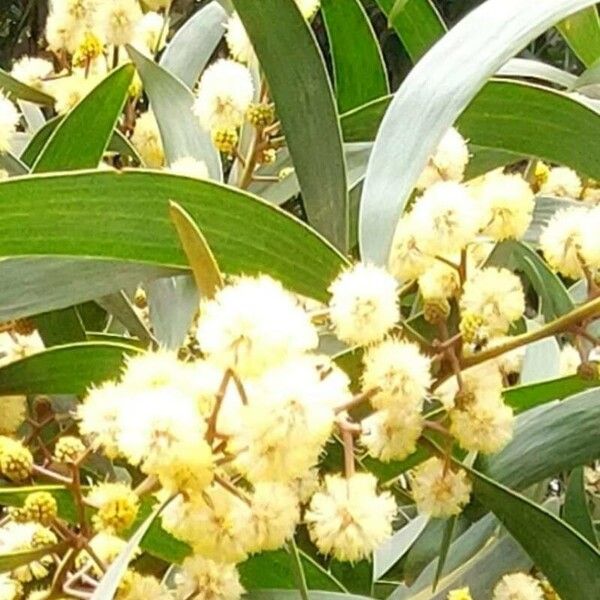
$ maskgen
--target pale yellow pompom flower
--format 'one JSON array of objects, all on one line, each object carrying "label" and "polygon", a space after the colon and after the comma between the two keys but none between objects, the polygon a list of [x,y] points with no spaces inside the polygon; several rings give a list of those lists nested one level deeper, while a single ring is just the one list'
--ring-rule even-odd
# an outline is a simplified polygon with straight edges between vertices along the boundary
[{"label": "pale yellow pompom flower", "polygon": [[47,91],[53,95],[56,99],[55,108],[58,114],[63,114],[69,111],[85,97],[100,80],[101,77],[91,74],[87,78],[84,71],[80,69],[74,69],[70,76],[57,78],[49,81],[46,84]]},{"label": "pale yellow pompom flower", "polygon": [[309,316],[302,308],[294,296],[285,290],[280,283],[267,276],[254,277],[240,277],[234,283],[219,290],[212,300],[202,302],[197,331],[197,338],[201,349],[211,361],[223,368],[233,368],[242,376],[258,375],[270,367],[280,364],[289,358],[315,348],[318,343],[318,336]]},{"label": "pale yellow pompom flower", "polygon": [[581,180],[575,171],[566,167],[552,167],[540,188],[541,195],[549,195],[576,199],[580,197],[583,188]]},{"label": "pale yellow pompom flower", "polygon": [[16,432],[23,423],[27,415],[27,402],[25,396],[13,395],[15,396],[0,396],[0,434],[12,434]]},{"label": "pale yellow pompom flower", "polygon": [[447,596],[447,600],[473,600],[468,587],[456,589],[450,591]]},{"label": "pale yellow pompom flower", "polygon": [[364,263],[358,263],[350,269],[342,272],[332,283],[329,288],[331,295],[329,306],[329,315],[337,337],[348,344],[364,345],[380,341],[399,320],[400,316],[396,279],[384,269]]},{"label": "pale yellow pompom flower", "polygon": [[300,514],[297,496],[288,485],[275,482],[263,482],[255,484],[255,489],[251,499],[251,520],[250,525],[252,532],[249,538],[250,543],[248,549],[251,553],[278,549],[293,537],[296,525],[300,520]]},{"label": "pale yellow pompom flower", "polygon": [[96,530],[111,533],[117,533],[126,530],[133,524],[139,508],[139,498],[129,486],[121,483],[101,483],[96,486],[92,487],[86,499],[89,504],[98,510],[92,519]]},{"label": "pale yellow pompom flower", "polygon": [[133,45],[152,54],[156,53],[164,48],[168,29],[165,25],[165,18],[156,12],[150,11],[143,15],[141,19],[136,24]]},{"label": "pale yellow pompom flower", "polygon": [[533,191],[520,174],[506,174],[493,172],[482,181],[475,189],[476,199],[483,204],[486,213],[484,221],[485,227],[482,233],[496,241],[500,241],[511,238],[520,239],[525,233],[531,222],[533,211],[535,204]]},{"label": "pale yellow pompom flower", "polygon": [[207,166],[205,162],[189,156],[185,156],[176,160],[170,165],[169,169],[172,173],[183,176],[192,177],[200,179],[209,179],[209,175]]},{"label": "pale yellow pompom flower", "polygon": [[[16,523],[12,521],[7,521],[0,529],[0,554],[7,555],[22,551],[29,551],[33,549],[33,542],[34,538],[41,530],[45,533],[44,537],[56,543],[56,538],[50,530],[42,527],[36,523],[31,522],[23,523]],[[55,563],[50,554],[39,559],[13,569],[11,573],[12,577],[18,581],[24,583],[29,583],[35,580],[44,579],[49,573],[49,566]]]},{"label": "pale yellow pompom flower", "polygon": [[420,232],[416,227],[412,219],[410,213],[402,216],[397,225],[395,232],[388,262],[389,269],[392,274],[401,281],[406,281],[415,279],[421,276],[433,264],[434,258],[425,253],[420,245]]},{"label": "pale yellow pompom flower", "polygon": [[464,407],[450,411],[450,431],[464,449],[487,454],[498,452],[511,440],[513,432],[514,418],[512,409],[504,404],[501,398],[488,395],[468,403]]},{"label": "pale yellow pompom flower", "polygon": [[20,118],[20,114],[13,102],[0,90],[0,155],[10,150],[11,144],[11,139],[17,128]]},{"label": "pale yellow pompom flower", "polygon": [[23,589],[21,583],[14,579],[8,574],[0,574],[0,600],[18,600],[23,597]]},{"label": "pale yellow pompom flower", "polygon": [[[108,566],[119,556],[127,544],[127,542],[113,534],[102,531],[92,537],[89,543],[92,550],[103,563]],[[101,576],[102,572],[91,556],[84,549],[77,555],[75,566],[80,569],[89,564],[88,569],[97,577]],[[135,558],[139,552],[135,552],[130,560]]]},{"label": "pale yellow pompom flower", "polygon": [[417,345],[403,340],[389,339],[378,345],[368,349],[363,358],[364,368],[362,379],[362,387],[363,391],[377,390],[371,398],[372,405],[377,409],[412,408],[421,408],[431,382],[431,360],[421,353]]},{"label": "pale yellow pompom flower", "polygon": [[45,33],[49,48],[55,52],[66,50],[70,53],[74,53],[81,42],[83,38],[85,30],[85,21],[73,15],[69,11],[52,9],[47,19]]},{"label": "pale yellow pompom flower", "polygon": [[248,64],[255,59],[255,53],[253,47],[242,22],[237,12],[234,12],[228,20],[225,26],[226,32],[225,37],[231,56],[237,61]]},{"label": "pale yellow pompom flower", "polygon": [[175,580],[176,585],[175,596],[178,599],[196,598],[200,600],[238,600],[245,591],[239,580],[239,575],[235,565],[212,560],[199,556],[193,556],[185,559],[180,572],[176,575]]},{"label": "pale yellow pompom flower", "polygon": [[362,434],[359,440],[371,456],[385,462],[393,460],[402,460],[416,451],[417,443],[423,429],[423,417],[418,409],[408,407],[389,411],[385,410],[376,412],[362,421]]},{"label": "pale yellow pompom flower", "polygon": [[173,597],[168,589],[160,583],[158,579],[150,575],[145,576],[129,570],[124,576],[114,600],[173,600]]},{"label": "pale yellow pompom flower", "polygon": [[195,101],[192,110],[199,120],[203,128],[209,131],[236,128],[242,124],[247,110],[254,97],[254,86],[250,72],[247,67],[231,59],[219,59],[208,67],[201,76]]},{"label": "pale yellow pompom flower", "polygon": [[463,292],[460,299],[461,314],[470,314],[482,318],[484,325],[490,336],[504,335],[512,323],[523,316],[525,309],[525,298],[522,285],[519,277],[504,268],[486,267],[472,273],[463,288]]},{"label": "pale yellow pompom flower", "polygon": [[532,577],[524,573],[512,573],[504,576],[495,587],[493,593],[493,600],[544,600],[544,593],[538,581]]},{"label": "pale yellow pompom flower", "polygon": [[138,0],[103,0],[99,7],[97,21],[103,34],[108,44],[119,46],[127,44],[133,41],[136,31],[136,26],[142,18],[142,12]]},{"label": "pale yellow pompom flower", "polygon": [[50,61],[36,57],[23,56],[12,65],[11,75],[16,79],[24,83],[29,86],[39,90],[43,88],[44,83],[43,79],[53,73],[53,65]]},{"label": "pale yellow pompom flower", "polygon": [[436,393],[441,402],[447,410],[460,405],[464,402],[470,402],[487,398],[493,398],[497,399],[501,397],[503,385],[502,375],[498,363],[494,361],[487,361],[479,365],[475,366],[465,370],[461,373],[462,385],[462,390],[459,395],[459,387],[456,377],[452,377],[437,388]]},{"label": "pale yellow pompom flower", "polygon": [[418,234],[419,247],[426,253],[434,256],[458,253],[468,244],[473,242],[481,227],[483,217],[482,208],[472,197],[468,190],[464,185],[454,182],[441,182],[435,184],[426,190],[422,196],[417,199],[411,213],[412,226]]},{"label": "pale yellow pompom flower", "polygon": [[146,166],[153,168],[157,168],[163,166],[165,160],[164,149],[160,132],[154,114],[149,111],[139,116],[136,121],[134,131],[131,140]]},{"label": "pale yellow pompom flower", "polygon": [[316,14],[320,7],[320,0],[295,0],[298,7],[304,18],[310,20]]},{"label": "pale yellow pompom flower", "polygon": [[396,503],[389,492],[376,493],[377,480],[371,473],[357,473],[348,478],[338,475],[326,475],[324,489],[313,496],[305,517],[311,539],[322,553],[331,555],[339,560],[355,562],[369,557],[392,533],[392,523],[397,511]]},{"label": "pale yellow pompom flower", "polygon": [[455,471],[451,468],[446,466],[441,458],[433,457],[416,467],[410,476],[413,498],[420,514],[424,514],[434,518],[444,518],[459,514],[464,506],[468,503],[471,491],[471,485],[463,470]]},{"label": "pale yellow pompom flower", "polygon": [[435,151],[434,155],[430,157],[427,165],[421,174],[415,187],[419,190],[423,190],[441,181],[454,181],[459,182],[463,180],[465,171],[469,158],[469,153],[466,141],[455,128],[450,128],[445,134]]},{"label": "pale yellow pompom flower", "polygon": [[581,363],[581,357],[577,349],[572,344],[566,343],[562,348],[560,352],[559,367],[559,376],[564,377],[576,374],[579,366]]},{"label": "pale yellow pompom flower", "polygon": [[600,244],[597,227],[600,214],[597,209],[589,210],[577,207],[557,211],[540,235],[540,246],[545,259],[552,268],[567,277],[575,279],[584,276],[583,265],[597,269],[600,265]]},{"label": "pale yellow pompom flower", "polygon": [[251,508],[239,498],[220,486],[213,484],[203,495],[195,496],[186,502],[180,495],[168,505],[161,514],[163,527],[177,538],[191,545],[195,553],[213,560],[236,563],[246,559],[251,537]]},{"label": "pale yellow pompom flower", "polygon": [[[457,269],[439,260],[435,260],[431,266],[418,278],[418,283],[421,294],[425,300],[445,298],[450,298],[456,295],[460,289],[460,282]],[[453,256],[455,264],[460,262],[460,258]]]}]

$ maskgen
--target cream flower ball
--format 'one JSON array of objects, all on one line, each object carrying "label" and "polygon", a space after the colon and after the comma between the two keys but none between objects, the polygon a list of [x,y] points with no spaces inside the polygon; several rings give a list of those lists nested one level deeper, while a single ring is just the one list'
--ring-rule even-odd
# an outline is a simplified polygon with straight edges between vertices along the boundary
[{"label": "cream flower ball", "polygon": [[462,314],[474,315],[481,318],[490,336],[504,335],[512,323],[523,316],[525,309],[525,298],[521,282],[518,276],[503,268],[487,267],[476,271],[472,274],[464,285],[462,295],[459,303]]},{"label": "cream flower ball", "polygon": [[12,135],[16,132],[17,126],[19,122],[20,115],[15,105],[0,90],[0,154],[7,152],[10,148]]},{"label": "cream flower ball", "polygon": [[169,170],[173,173],[179,175],[201,179],[209,179],[208,168],[205,161],[199,160],[189,156],[185,156],[176,160],[170,165]]},{"label": "cream flower ball", "polygon": [[157,168],[163,166],[165,159],[164,149],[161,136],[155,116],[150,110],[137,117],[134,130],[131,140],[133,144],[146,166],[153,168]]},{"label": "cream flower ball", "polygon": [[181,570],[175,577],[176,588],[175,593],[175,598],[196,598],[200,600],[238,600],[245,591],[240,582],[239,575],[235,565],[211,560],[198,555],[186,558],[183,562]]},{"label": "cream flower ball", "polygon": [[412,492],[419,513],[428,515],[434,518],[444,518],[459,514],[464,506],[468,503],[471,491],[471,485],[463,470],[455,471],[451,468],[446,466],[440,458],[435,457],[429,459],[414,469],[410,477]]},{"label": "cream flower ball", "polygon": [[434,261],[433,257],[425,253],[420,244],[421,236],[410,214],[411,213],[402,216],[397,225],[394,236],[388,263],[389,269],[392,274],[401,281],[407,281],[415,279],[424,274]]},{"label": "cream flower ball", "polygon": [[493,600],[543,600],[545,596],[541,587],[538,581],[532,577],[524,573],[512,573],[504,576],[495,587],[493,593]]},{"label": "cream flower ball", "polygon": [[310,537],[321,553],[331,555],[339,560],[355,562],[370,557],[375,550],[392,535],[392,524],[397,512],[395,500],[389,492],[376,493],[377,480],[371,473],[357,473],[348,478],[337,475],[326,475],[324,489],[314,494],[305,516]]},{"label": "cream flower ball", "polygon": [[483,204],[486,213],[485,220],[486,225],[482,233],[497,241],[511,238],[520,239],[525,233],[531,222],[535,204],[533,191],[520,174],[506,174],[494,172],[483,178],[482,182],[476,187],[477,200]]},{"label": "cream flower ball", "polygon": [[566,197],[576,199],[580,197],[583,189],[582,182],[576,172],[566,167],[552,167],[540,188],[540,193],[544,195],[550,195],[562,197]]},{"label": "cream flower ball", "polygon": [[371,403],[377,409],[420,409],[431,384],[431,360],[422,354],[417,345],[403,340],[389,339],[380,344],[368,349],[363,358],[364,369],[362,379],[362,389],[366,392],[372,390],[377,390],[371,397]]},{"label": "cream flower ball", "polygon": [[201,349],[212,362],[224,368],[233,368],[242,376],[258,375],[270,367],[282,363],[289,358],[315,348],[318,343],[318,335],[309,317],[292,294],[285,290],[279,282],[267,276],[263,275],[258,277],[240,277],[232,284],[221,289],[212,300],[202,302],[197,330],[197,338]]},{"label": "cream flower ball", "polygon": [[104,0],[100,3],[97,17],[97,21],[107,43],[117,46],[124,45],[130,43],[134,40],[136,33],[136,29],[143,16],[138,0]]},{"label": "cream flower ball", "polygon": [[384,269],[364,263],[359,263],[352,268],[341,273],[333,282],[329,288],[331,294],[329,315],[337,337],[348,344],[364,345],[380,341],[399,320],[400,314],[396,279]]},{"label": "cream flower ball", "polygon": [[208,67],[201,76],[196,97],[192,109],[204,129],[209,130],[237,128],[243,123],[246,112],[254,97],[254,86],[250,72],[247,67],[231,59],[219,59]]},{"label": "cream flower ball", "polygon": [[0,405],[2,409],[0,416],[0,434],[4,435],[15,433],[23,423],[27,415],[27,401],[26,396],[13,395],[9,396],[0,396]]},{"label": "cream flower ball", "polygon": [[226,32],[225,37],[231,56],[238,61],[247,64],[251,62],[255,57],[255,53],[253,47],[242,22],[237,12],[234,12],[228,20],[225,26]]},{"label": "cream flower ball", "polygon": [[426,190],[422,196],[417,199],[411,213],[411,218],[414,231],[418,232],[419,246],[424,252],[433,256],[458,253],[468,244],[473,242],[482,225],[483,216],[481,207],[473,198],[465,186],[455,182],[441,182],[433,185]]},{"label": "cream flower ball", "polygon": [[35,89],[42,89],[44,84],[43,79],[49,76],[54,71],[52,63],[44,59],[35,57],[23,56],[12,65],[11,75],[16,79]]},{"label": "cream flower ball", "polygon": [[466,141],[455,128],[451,127],[446,133],[439,144],[433,156],[431,156],[427,165],[417,181],[416,189],[422,191],[441,181],[454,181],[459,182],[463,180],[465,171],[469,158],[469,153]]}]

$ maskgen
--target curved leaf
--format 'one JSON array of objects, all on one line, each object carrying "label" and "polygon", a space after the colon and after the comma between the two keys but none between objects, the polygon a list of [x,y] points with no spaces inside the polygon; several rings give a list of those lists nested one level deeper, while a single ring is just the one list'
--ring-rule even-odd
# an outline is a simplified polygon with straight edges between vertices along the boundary
[{"label": "curved leaf", "polygon": [[104,342],[85,342],[53,347],[0,367],[0,394],[6,395],[15,394],[82,394],[92,385],[117,376],[127,355],[139,353],[141,349],[128,345]]},{"label": "curved leaf", "polygon": [[446,30],[445,24],[431,0],[405,0],[398,6],[398,0],[376,0],[383,12],[387,15],[391,25],[398,35],[411,59],[415,62],[440,38],[445,34]]},{"label": "curved leaf", "polygon": [[561,69],[537,60],[518,58],[512,58],[496,72],[496,77],[517,77],[530,78],[558,85],[565,88],[572,88],[577,80],[576,76]]},{"label": "curved leaf", "polygon": [[[379,264],[386,263],[396,224],[415,183],[427,161],[444,134],[492,74],[525,45],[557,21],[594,4],[592,0],[547,0],[542,3],[524,3],[520,0],[489,0],[470,13],[436,44],[409,74],[396,94],[380,126],[367,170],[360,209],[359,236],[363,258]],[[397,164],[404,164],[400,171]]]},{"label": "curved leaf", "polygon": [[515,538],[545,575],[560,596],[572,600],[590,600],[600,589],[600,553],[586,539],[564,522],[547,510],[480,473],[473,471],[473,493],[477,499],[496,515],[510,533]]},{"label": "curved leaf", "polygon": [[193,87],[217,46],[225,31],[224,26],[227,19],[227,13],[218,2],[213,1],[190,17],[175,34],[165,49],[158,64],[184,83],[189,89]]},{"label": "curved leaf", "polygon": [[530,485],[565,470],[569,470],[590,461],[600,457],[600,437],[598,431],[600,424],[600,390],[592,389],[578,394],[562,402],[543,406],[528,411],[517,418],[513,439],[503,450],[492,456],[480,456],[475,463],[475,468],[487,476],[514,489],[524,489]]},{"label": "curved leaf", "polygon": [[[280,117],[301,189],[305,208],[311,224],[340,249],[347,250],[349,237],[349,213],[346,180],[346,171],[338,116],[325,65],[312,31],[295,4],[286,0],[232,0],[243,21],[264,71]],[[277,30],[273,26],[273,15],[277,15]]]},{"label": "curved leaf", "polygon": [[141,77],[159,128],[164,146],[166,158],[170,164],[183,157],[191,157],[206,163],[210,177],[220,182],[223,178],[220,158],[207,132],[201,128],[197,118],[191,113],[194,100],[192,92],[180,81],[163,68],[152,61],[131,46],[127,46],[127,50]]},{"label": "curved leaf", "polygon": [[26,164],[25,164],[18,158],[9,152],[4,153],[0,153],[0,168],[6,171],[10,176],[14,176],[27,174],[29,170]]},{"label": "curved leaf", "polygon": [[376,37],[364,8],[359,0],[350,0],[342,3],[337,0],[322,0],[321,9],[328,34],[334,69],[335,88],[338,106],[340,112],[349,110],[388,93],[387,77],[383,58]]},{"label": "curved leaf", "polygon": [[557,24],[557,28],[565,39],[567,43],[582,62],[588,67],[594,64],[600,56],[600,20],[596,6],[592,6],[571,16]]},{"label": "curved leaf", "polygon": [[0,573],[7,573],[20,566],[28,564],[50,554],[57,553],[62,553],[68,546],[66,542],[62,542],[45,548],[34,550],[27,550],[14,552],[7,554],[0,554]]},{"label": "curved leaf", "polygon": [[[319,299],[328,298],[327,286],[347,261],[322,238],[303,223],[277,208],[247,193],[213,182],[136,169],[117,172],[84,172],[15,178],[0,183],[0,255],[49,255],[106,258],[187,269],[187,263],[169,219],[167,202],[174,200],[181,204],[198,224],[225,273],[267,273],[281,280],[284,285],[299,293]],[[0,260],[0,274],[4,285],[8,285],[3,276]],[[23,230],[29,233],[24,239]]]},{"label": "curved leaf", "polygon": [[108,144],[115,126],[124,104],[134,71],[133,65],[123,65],[105,78],[70,111],[54,130],[33,164],[32,171],[38,173],[97,167]]},{"label": "curved leaf", "polygon": [[585,487],[585,480],[584,467],[578,467],[570,472],[565,495],[562,518],[585,537],[592,545],[598,547],[598,542],[595,531],[588,504]]},{"label": "curved leaf", "polygon": [[53,105],[55,101],[53,97],[27,85],[16,79],[4,70],[0,69],[0,89],[9,94],[14,99],[26,100],[33,103],[47,105]]}]

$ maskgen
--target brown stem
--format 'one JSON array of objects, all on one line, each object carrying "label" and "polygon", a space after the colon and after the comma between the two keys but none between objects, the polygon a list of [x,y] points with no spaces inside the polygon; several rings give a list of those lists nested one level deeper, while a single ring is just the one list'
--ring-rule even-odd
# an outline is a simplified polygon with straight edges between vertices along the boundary
[{"label": "brown stem", "polygon": [[89,525],[86,518],[85,511],[85,505],[81,489],[81,481],[79,465],[75,464],[76,465],[71,465],[72,483],[69,487],[75,504],[76,506],[81,533],[86,537],[90,537]]},{"label": "brown stem", "polygon": [[235,371],[231,371],[231,377],[242,402],[243,405],[248,405],[248,399],[243,383]]},{"label": "brown stem", "polygon": [[462,287],[466,281],[467,277],[467,252],[466,248],[461,251],[461,256],[459,268],[459,276],[460,282]]},{"label": "brown stem", "polygon": [[355,472],[354,451],[354,437],[352,433],[349,429],[344,428],[342,431],[342,438],[344,450],[344,469],[346,478],[348,479],[353,476]]},{"label": "brown stem", "polygon": [[157,489],[158,484],[158,480],[154,475],[149,475],[134,489],[134,493],[139,497],[151,492]]},{"label": "brown stem", "polygon": [[230,368],[226,369],[218,391],[215,396],[215,404],[212,412],[208,420],[206,436],[205,437],[208,443],[212,446],[216,432],[216,425],[219,413],[227,388],[229,382],[233,373]]},{"label": "brown stem", "polygon": [[67,486],[71,486],[73,482],[70,478],[65,477],[49,469],[47,469],[38,465],[33,465],[33,472],[44,477],[56,482],[63,484]]},{"label": "brown stem", "polygon": [[350,409],[368,400],[374,396],[379,390],[379,388],[375,388],[365,392],[355,395],[352,399],[345,403],[336,407],[335,409],[335,413],[338,414],[345,411]]},{"label": "brown stem", "polygon": [[214,480],[225,489],[237,497],[245,503],[250,506],[251,504],[250,500],[243,494],[241,490],[236,487],[235,485],[225,478],[217,474],[214,475]]}]

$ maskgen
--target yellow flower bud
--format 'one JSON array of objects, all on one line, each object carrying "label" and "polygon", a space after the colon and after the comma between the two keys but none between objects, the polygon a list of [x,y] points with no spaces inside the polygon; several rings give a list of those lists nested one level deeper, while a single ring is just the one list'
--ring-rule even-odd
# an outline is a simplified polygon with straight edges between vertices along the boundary
[{"label": "yellow flower bud", "polygon": [[22,443],[11,438],[2,436],[0,439],[0,473],[7,478],[16,482],[22,481],[28,478],[31,474],[33,466],[33,457],[31,453]]},{"label": "yellow flower bud", "polygon": [[54,456],[58,463],[75,463],[80,456],[84,453],[86,448],[79,438],[72,436],[63,436],[56,443],[54,451]]},{"label": "yellow flower bud", "polygon": [[35,492],[28,495],[24,504],[24,509],[28,515],[30,520],[45,526],[49,525],[53,522],[57,515],[57,503],[53,496],[47,492]]}]

